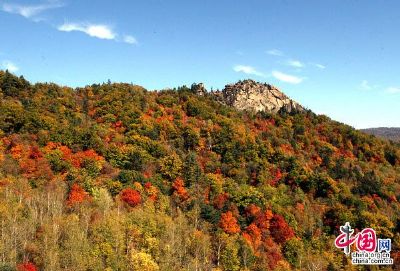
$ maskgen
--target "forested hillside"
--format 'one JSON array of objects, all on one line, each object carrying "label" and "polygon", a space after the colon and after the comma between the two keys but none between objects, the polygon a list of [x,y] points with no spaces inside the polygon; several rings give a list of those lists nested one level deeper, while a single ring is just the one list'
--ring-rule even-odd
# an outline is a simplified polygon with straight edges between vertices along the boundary
[{"label": "forested hillside", "polygon": [[366,133],[374,135],[378,137],[397,142],[400,142],[400,128],[390,127],[381,127],[379,128],[373,128],[361,129],[361,131]]},{"label": "forested hillside", "polygon": [[310,112],[274,114],[243,112],[221,104],[208,95],[198,96],[185,86],[173,90],[149,91],[137,85],[110,83],[75,89],[46,83],[31,84],[21,77],[0,70],[0,270],[221,270],[226,271],[257,270],[367,270],[352,265],[340,249],[333,247],[340,226],[347,221],[358,230],[368,227],[374,228],[380,238],[392,238],[392,256],[396,265],[384,270],[400,270],[400,148],[394,144],[357,131],[351,127]]}]

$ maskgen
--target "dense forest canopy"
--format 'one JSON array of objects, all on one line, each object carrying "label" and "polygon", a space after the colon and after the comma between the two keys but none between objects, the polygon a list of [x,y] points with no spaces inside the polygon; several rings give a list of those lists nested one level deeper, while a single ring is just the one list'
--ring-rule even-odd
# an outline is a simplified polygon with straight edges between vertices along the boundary
[{"label": "dense forest canopy", "polygon": [[48,83],[31,84],[21,77],[0,70],[0,270],[227,270],[365,270],[351,264],[342,251],[333,246],[340,226],[347,221],[357,230],[372,226],[380,238],[392,238],[392,255],[395,265],[384,270],[400,270],[400,148],[398,144],[382,140],[312,112],[268,114],[238,111],[219,103],[207,95],[199,96],[186,86],[170,90],[149,91],[137,85],[110,83],[93,85],[75,89]]}]

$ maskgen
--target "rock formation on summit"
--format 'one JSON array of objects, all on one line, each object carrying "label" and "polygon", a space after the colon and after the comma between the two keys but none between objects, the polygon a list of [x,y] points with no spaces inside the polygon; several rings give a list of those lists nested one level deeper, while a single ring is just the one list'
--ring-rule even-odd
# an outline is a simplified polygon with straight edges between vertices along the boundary
[{"label": "rock formation on summit", "polygon": [[301,105],[291,99],[274,86],[264,83],[259,83],[252,80],[243,80],[245,81],[240,81],[234,84],[228,84],[222,91],[214,93],[214,94],[219,101],[227,105],[232,106],[239,110],[247,110],[259,112],[262,111],[276,113],[283,109],[287,112],[300,111],[306,110]]},{"label": "rock formation on summit", "polygon": [[191,86],[191,90],[194,94],[195,93],[200,96],[205,96],[207,92],[207,91],[203,83],[198,83],[200,84],[193,83]]}]

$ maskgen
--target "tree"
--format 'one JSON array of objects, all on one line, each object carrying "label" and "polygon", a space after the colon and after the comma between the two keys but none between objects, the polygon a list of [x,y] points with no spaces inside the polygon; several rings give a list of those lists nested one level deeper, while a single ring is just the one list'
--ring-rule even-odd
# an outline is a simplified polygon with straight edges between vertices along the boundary
[{"label": "tree", "polygon": [[169,179],[169,180],[173,180],[179,176],[181,172],[183,165],[183,164],[180,158],[176,153],[172,153],[171,155],[166,156],[160,160],[160,170],[163,176]]},{"label": "tree", "polygon": [[186,189],[185,190],[184,182],[182,178],[177,178],[174,182],[172,186],[174,193],[173,194],[177,196],[180,200],[184,201],[188,199],[189,197],[189,195]]},{"label": "tree", "polygon": [[301,268],[301,262],[302,254],[304,253],[304,249],[303,244],[299,239],[293,238],[286,242],[283,248],[283,253],[288,262],[297,268]]},{"label": "tree", "polygon": [[121,200],[128,204],[129,206],[134,207],[140,204],[142,200],[141,197],[140,193],[138,191],[131,188],[127,188],[123,190],[120,192]]},{"label": "tree", "polygon": [[7,69],[0,85],[0,88],[6,96],[18,97],[22,91],[29,87],[29,84],[23,77],[19,78],[10,73]]},{"label": "tree", "polygon": [[271,235],[275,242],[279,244],[281,244],[294,237],[294,232],[292,228],[288,225],[282,216],[278,214],[274,214],[274,215],[271,220],[270,225],[270,229]]},{"label": "tree", "polygon": [[156,262],[152,259],[151,255],[148,254],[144,252],[132,252],[131,259],[130,259],[133,270],[150,271],[158,271],[159,267]]},{"label": "tree", "polygon": [[[264,248],[265,252],[261,255],[261,259],[260,265],[265,268],[264,269],[270,270],[274,270],[277,266],[279,262],[283,259],[281,252],[278,245],[270,238],[267,238],[264,242]],[[267,266],[270,268],[268,269],[265,267],[263,266]]]},{"label": "tree", "polygon": [[238,254],[239,250],[238,244],[233,240],[230,239],[227,244],[224,248],[221,253],[221,264],[225,271],[236,271],[240,270],[240,259]]},{"label": "tree", "polygon": [[223,231],[229,234],[235,234],[240,232],[240,227],[237,222],[237,219],[234,217],[232,212],[230,211],[227,212],[222,214],[221,213],[221,218],[219,224],[219,225]]},{"label": "tree", "polygon": [[364,176],[359,176],[362,177],[358,179],[358,184],[357,186],[353,188],[353,192],[361,195],[365,195],[370,194],[368,195],[376,194],[380,196],[382,195],[382,190],[381,192],[382,187],[382,183],[381,179],[377,175],[375,171],[370,171],[366,173],[365,172]]},{"label": "tree", "polygon": [[72,207],[73,206],[77,204],[81,203],[87,199],[88,199],[88,195],[87,193],[79,184],[75,183],[74,183],[71,188],[69,193],[67,201],[67,205]]},{"label": "tree", "polygon": [[37,267],[32,263],[30,262],[25,262],[27,263],[18,264],[17,266],[17,270],[20,271],[38,271]]},{"label": "tree", "polygon": [[258,228],[256,224],[252,223],[246,228],[246,230],[243,234],[243,236],[253,250],[253,252],[256,252],[260,246],[262,242],[262,233],[260,229]]},{"label": "tree", "polygon": [[15,267],[12,266],[7,264],[1,264],[0,267],[0,271],[14,271],[16,270]]},{"label": "tree", "polygon": [[270,226],[270,222],[273,217],[273,214],[271,210],[267,210],[263,212],[258,212],[255,217],[255,220],[254,220],[256,224],[262,231],[265,231],[269,230]]},{"label": "tree", "polygon": [[392,165],[395,166],[395,165],[400,163],[400,153],[398,150],[397,152],[395,148],[386,148],[384,152],[385,159]]},{"label": "tree", "polygon": [[188,186],[198,183],[198,181],[200,178],[201,174],[201,170],[199,166],[197,161],[197,157],[195,152],[189,152],[185,160],[183,168],[183,175]]},{"label": "tree", "polygon": [[18,133],[24,126],[26,122],[26,113],[21,103],[13,100],[5,100],[0,103],[0,129],[7,133]]},{"label": "tree", "polygon": [[184,139],[184,146],[186,149],[187,150],[192,150],[199,145],[199,137],[197,133],[190,128],[186,126],[182,134],[182,138]]}]

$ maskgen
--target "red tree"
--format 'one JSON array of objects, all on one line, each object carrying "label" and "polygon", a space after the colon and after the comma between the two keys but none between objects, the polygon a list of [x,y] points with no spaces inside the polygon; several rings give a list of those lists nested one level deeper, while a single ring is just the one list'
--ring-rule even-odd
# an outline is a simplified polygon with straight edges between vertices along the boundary
[{"label": "red tree", "polygon": [[215,197],[214,198],[213,203],[214,207],[218,209],[222,209],[224,206],[226,201],[227,201],[229,197],[227,193],[222,193],[224,194],[220,194]]},{"label": "red tree", "polygon": [[121,191],[121,199],[130,206],[133,207],[134,207],[141,203],[141,196],[139,192],[138,191],[131,188],[127,188]]},{"label": "red tree", "polygon": [[36,271],[38,270],[36,266],[32,263],[28,262],[24,263],[22,263],[17,265],[17,270],[20,271]]},{"label": "red tree", "polygon": [[78,184],[76,184],[76,183],[72,185],[67,201],[67,205],[72,206],[76,204],[81,203],[88,198],[87,192]]},{"label": "red tree", "polygon": [[43,157],[43,155],[37,146],[32,146],[30,149],[29,158],[32,159],[37,159]]},{"label": "red tree", "polygon": [[237,219],[234,217],[232,212],[230,211],[227,212],[222,214],[221,217],[219,224],[220,228],[226,232],[226,233],[231,234],[239,233],[240,231],[240,227],[237,222]]},{"label": "red tree", "polygon": [[270,222],[270,232],[275,242],[279,244],[283,243],[292,238],[295,236],[293,229],[289,226],[281,215],[277,214],[275,214],[272,218]]},{"label": "red tree", "polygon": [[184,182],[183,179],[178,177],[174,182],[172,186],[172,187],[174,190],[174,194],[178,196],[183,201],[189,198],[189,195],[184,186]]},{"label": "red tree", "polygon": [[278,245],[270,238],[269,238],[264,241],[264,246],[265,252],[261,255],[266,259],[268,266],[268,270],[274,270],[276,267],[279,261],[280,261],[284,258],[283,257],[280,250]]},{"label": "red tree", "polygon": [[256,252],[262,242],[262,233],[260,229],[253,223],[251,223],[246,229],[246,230],[243,234],[243,236],[248,243],[252,248],[254,252]]},{"label": "red tree", "polygon": [[246,215],[249,217],[256,217],[260,214],[261,210],[261,208],[254,204],[251,204],[247,206],[245,210],[246,211]]},{"label": "red tree", "polygon": [[260,229],[264,231],[268,230],[270,227],[270,222],[273,216],[272,211],[270,210],[266,210],[266,211],[258,213],[255,218],[255,222]]}]

